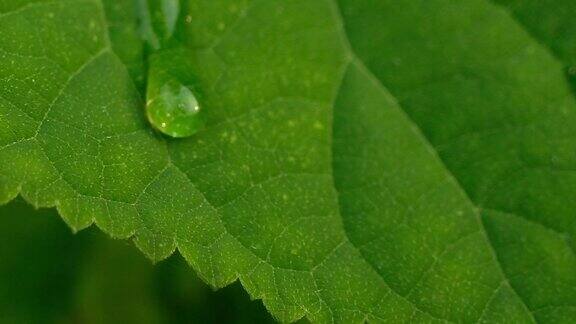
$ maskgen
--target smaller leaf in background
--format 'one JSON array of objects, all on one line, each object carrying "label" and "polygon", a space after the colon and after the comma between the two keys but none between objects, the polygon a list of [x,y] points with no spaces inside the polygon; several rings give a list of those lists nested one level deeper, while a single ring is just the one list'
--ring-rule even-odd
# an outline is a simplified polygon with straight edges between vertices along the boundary
[{"label": "smaller leaf in background", "polygon": [[196,323],[274,323],[261,302],[251,302],[239,282],[215,292],[196,277],[180,256],[175,255],[155,267],[128,242],[111,240],[100,232],[92,229],[73,235],[53,209],[35,210],[20,199],[0,208],[0,322],[5,323],[85,323],[89,324],[106,323],[173,323],[177,322]]}]

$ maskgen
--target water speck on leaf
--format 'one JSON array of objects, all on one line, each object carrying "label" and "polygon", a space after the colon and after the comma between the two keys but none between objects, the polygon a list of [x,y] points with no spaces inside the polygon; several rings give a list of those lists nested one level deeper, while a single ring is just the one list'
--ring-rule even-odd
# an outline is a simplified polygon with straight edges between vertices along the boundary
[{"label": "water speck on leaf", "polygon": [[203,126],[202,111],[201,107],[195,95],[191,89],[177,80],[177,79],[165,73],[152,70],[149,76],[147,90],[146,114],[149,121],[156,129],[169,136],[177,138],[187,137],[192,135],[199,131]]}]

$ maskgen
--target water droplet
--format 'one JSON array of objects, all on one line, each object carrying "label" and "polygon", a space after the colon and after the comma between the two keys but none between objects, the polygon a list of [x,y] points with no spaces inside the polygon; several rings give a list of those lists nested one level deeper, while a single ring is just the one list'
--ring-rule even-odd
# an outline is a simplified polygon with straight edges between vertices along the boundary
[{"label": "water droplet", "polygon": [[174,77],[165,72],[155,69],[151,69],[149,73],[147,92],[147,96],[146,111],[148,119],[155,128],[167,135],[178,138],[191,136],[203,127],[202,110],[200,105],[196,97],[190,88],[180,82]]}]

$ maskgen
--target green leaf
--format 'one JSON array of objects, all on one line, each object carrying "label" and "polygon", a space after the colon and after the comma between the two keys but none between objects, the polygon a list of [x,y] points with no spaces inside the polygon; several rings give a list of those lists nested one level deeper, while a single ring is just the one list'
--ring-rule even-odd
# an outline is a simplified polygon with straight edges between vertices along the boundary
[{"label": "green leaf", "polygon": [[206,128],[188,139],[167,139],[154,132],[144,119],[141,77],[144,55],[129,10],[115,10],[116,2],[95,0],[34,1],[0,1],[0,180],[0,201],[8,201],[19,193],[36,206],[55,206],[72,229],[79,230],[93,223],[116,238],[134,237],[135,244],[153,260],[162,260],[178,249],[203,279],[218,288],[239,279],[252,297],[262,299],[272,314],[282,321],[293,321],[304,315],[317,322],[435,322],[568,322],[576,317],[575,221],[576,106],[563,73],[563,65],[529,35],[502,8],[484,0],[369,1],[363,0],[181,1],[179,18],[174,36],[181,46],[163,52],[166,69],[197,91],[206,114]]}]

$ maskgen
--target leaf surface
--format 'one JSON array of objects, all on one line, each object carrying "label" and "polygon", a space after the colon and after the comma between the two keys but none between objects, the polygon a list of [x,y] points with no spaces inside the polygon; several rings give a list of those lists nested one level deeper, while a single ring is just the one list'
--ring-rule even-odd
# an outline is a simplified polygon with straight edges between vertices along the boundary
[{"label": "leaf surface", "polygon": [[37,206],[55,206],[72,229],[79,230],[94,223],[115,238],[133,237],[138,247],[154,261],[162,260],[178,249],[204,280],[218,288],[239,279],[254,298],[261,298],[278,320],[293,321],[304,315],[318,322],[483,322],[556,322],[575,318],[576,276],[574,209],[576,146],[575,134],[576,108],[559,61],[528,35],[503,9],[483,0],[372,1],[368,0],[222,1],[182,1],[175,37],[180,45],[155,54],[165,69],[196,90],[206,110],[207,128],[189,139],[167,139],[153,132],[143,117],[142,80],[144,65],[133,18],[115,2],[95,0],[4,1],[0,2],[0,170],[0,200],[8,201],[19,193]]},{"label": "leaf surface", "polygon": [[560,61],[564,63],[566,73],[572,85],[574,91],[576,91],[576,45],[573,40],[576,35],[576,24],[573,18],[576,11],[576,4],[572,1],[529,1],[507,0],[495,0],[495,2],[501,5],[509,11],[525,28],[533,37],[547,47]]}]

